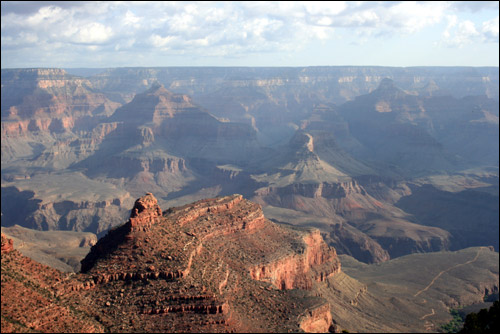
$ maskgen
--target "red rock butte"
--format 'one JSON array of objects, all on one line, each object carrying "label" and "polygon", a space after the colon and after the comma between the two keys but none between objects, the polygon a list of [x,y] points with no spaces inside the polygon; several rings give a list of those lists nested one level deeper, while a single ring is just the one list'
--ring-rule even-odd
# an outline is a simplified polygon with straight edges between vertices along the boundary
[{"label": "red rock butte", "polygon": [[[95,245],[82,263],[82,273],[48,284],[51,293],[62,303],[68,303],[76,310],[97,321],[95,328],[105,328],[112,332],[124,331],[209,332],[269,332],[326,331],[334,329],[329,304],[314,291],[325,279],[341,271],[335,250],[326,245],[317,230],[300,230],[282,227],[266,219],[259,205],[251,202],[238,195],[203,200],[182,207],[170,208],[162,213],[155,197],[149,193],[136,201],[128,222],[112,230]],[[6,254],[2,236],[2,260]]]}]

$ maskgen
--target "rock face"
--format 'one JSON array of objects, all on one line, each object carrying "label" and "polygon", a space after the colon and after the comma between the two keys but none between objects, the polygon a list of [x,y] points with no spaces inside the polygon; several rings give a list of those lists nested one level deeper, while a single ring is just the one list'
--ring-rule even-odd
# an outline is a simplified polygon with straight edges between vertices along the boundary
[{"label": "rock face", "polygon": [[[2,332],[24,332],[32,330],[46,332],[252,332],[337,332],[343,329],[391,330],[409,328],[403,319],[415,319],[410,328],[418,332],[425,324],[417,319],[430,311],[418,298],[408,295],[408,287],[402,284],[392,285],[384,275],[385,283],[366,285],[352,279],[340,270],[340,263],[335,250],[325,244],[318,230],[286,227],[272,223],[263,216],[260,206],[237,195],[202,200],[188,205],[169,208],[162,213],[154,195],[148,194],[136,200],[128,222],[110,231],[94,245],[82,264],[82,273],[69,275],[39,264],[23,256],[11,247],[12,243],[2,235]],[[439,253],[443,260],[432,265],[437,274],[448,257],[453,255],[454,261],[450,268],[473,264],[477,271],[492,270],[486,281],[471,276],[459,282],[465,286],[473,286],[481,291],[498,291],[497,254],[485,248],[470,250],[463,256],[446,252]],[[427,285],[434,278],[434,274],[416,275],[419,282],[399,277],[395,280],[411,282],[410,294],[420,290],[441,315],[448,315],[448,308],[442,306],[443,291],[434,297],[435,291]],[[388,294],[387,287],[397,287],[407,293],[382,299],[375,294]],[[361,272],[380,267],[357,263]],[[381,323],[378,313],[391,317],[388,322]],[[399,273],[396,263],[386,265]],[[394,309],[404,298],[406,306]],[[417,256],[416,260],[425,262],[425,257]],[[369,314],[369,320],[364,320],[365,311]]]},{"label": "rock face", "polygon": [[2,296],[1,301],[2,318],[1,323],[1,331],[5,333],[10,332],[75,332],[90,333],[101,332],[105,329],[93,318],[85,312],[75,310],[80,307],[78,299],[71,296],[57,297],[57,292],[70,278],[68,274],[64,274],[47,266],[38,263],[22,255],[16,250],[12,250],[12,240],[5,238],[2,233],[2,242],[1,257],[2,269],[1,292]]},{"label": "rock face", "polygon": [[8,253],[14,250],[13,244],[13,240],[8,238],[2,233],[1,236],[1,252],[4,253]]},{"label": "rock face", "polygon": [[149,192],[146,196],[142,197],[136,201],[133,208],[131,213],[130,218],[127,224],[131,232],[140,231],[145,231],[150,229],[152,224],[158,221],[162,214],[160,207],[158,206],[156,198]]},{"label": "rock face", "polygon": [[[112,69],[88,78],[79,77],[58,69],[2,69],[2,193],[2,211],[6,224],[46,230],[76,230],[102,234],[127,219],[133,200],[146,192],[154,192],[163,205],[182,205],[198,199],[239,193],[263,205],[298,211],[310,216],[309,221],[318,217],[332,220],[320,230],[337,252],[349,254],[368,262],[379,262],[411,252],[443,250],[450,245],[446,231],[413,224],[427,224],[394,205],[400,198],[411,194],[408,184],[416,177],[429,177],[436,174],[471,173],[470,169],[495,167],[494,179],[477,173],[476,183],[496,185],[498,177],[498,68],[425,68],[315,67],[309,68],[142,68]],[[469,237],[460,233],[452,233],[453,238]],[[378,179],[376,184],[363,181]]]},{"label": "rock face", "polygon": [[[318,230],[302,231],[279,227],[265,218],[259,205],[249,202],[239,195],[204,200],[180,207],[167,209],[162,215],[154,195],[147,194],[136,201],[129,220],[126,224],[111,231],[94,246],[82,263],[82,277],[66,287],[66,291],[83,293],[94,299],[98,308],[113,305],[102,319],[111,331],[124,324],[128,331],[138,328],[155,329],[170,328],[176,331],[228,331],[232,330],[273,331],[308,329],[317,331],[328,330],[334,323],[325,314],[329,304],[320,298],[311,303],[316,284],[323,284],[330,277],[340,272],[340,265],[335,250],[325,244]],[[275,303],[283,303],[282,311],[265,320],[257,314],[269,312]],[[296,322],[288,320],[301,309],[311,313]],[[302,289],[308,297],[304,299],[288,293],[289,289]],[[191,327],[187,327],[180,317],[189,317]],[[255,290],[259,292],[259,298],[254,297]],[[153,325],[151,317],[158,319]],[[112,297],[116,293],[121,298]]]},{"label": "rock face", "polygon": [[332,317],[330,307],[331,306],[327,303],[316,308],[311,310],[305,315],[300,323],[300,328],[308,333],[320,333],[333,332],[336,330],[332,324]]},{"label": "rock face", "polygon": [[322,282],[336,273],[340,272],[340,264],[336,259],[336,252],[325,244],[318,230],[317,230],[308,235],[304,236],[303,241],[306,247],[303,254],[297,254],[268,263],[256,266],[250,270],[250,274],[253,279],[271,282],[275,287],[281,289],[292,289],[296,288],[310,290],[312,287],[312,280]]}]

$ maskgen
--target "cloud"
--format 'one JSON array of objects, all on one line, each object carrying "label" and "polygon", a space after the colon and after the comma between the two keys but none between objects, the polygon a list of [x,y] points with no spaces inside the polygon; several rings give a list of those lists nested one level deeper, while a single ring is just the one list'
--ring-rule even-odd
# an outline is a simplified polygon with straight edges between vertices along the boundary
[{"label": "cloud", "polygon": [[485,41],[490,42],[498,43],[499,41],[499,18],[497,15],[497,17],[491,20],[482,23],[482,33]]},{"label": "cloud", "polygon": [[473,22],[469,20],[464,20],[460,21],[455,15],[450,15],[448,18],[448,24],[442,35],[441,43],[448,47],[456,47],[461,48],[472,43],[498,43],[499,29],[499,18],[498,16],[494,19],[486,21],[482,23],[482,29],[479,30]]},{"label": "cloud", "polygon": [[499,7],[499,5],[498,1],[452,1],[454,2],[450,2],[450,8],[459,11],[464,11],[477,12],[485,10],[494,10],[498,11]]},{"label": "cloud", "polygon": [[112,28],[106,26],[100,23],[93,22],[88,24],[83,25],[77,28],[76,32],[70,38],[71,41],[75,43],[88,44],[102,44],[108,41],[113,35]]},{"label": "cloud", "polygon": [[87,3],[84,1],[57,1],[57,3],[53,1],[2,1],[1,6],[2,16],[10,14],[25,15],[30,15],[38,12],[42,8],[51,6],[56,5],[60,8],[68,8],[81,6],[81,5]]},{"label": "cloud", "polygon": [[123,19],[123,24],[126,26],[130,25],[137,29],[138,28],[140,27],[139,23],[144,19],[137,16],[132,12],[129,10],[128,9]]},{"label": "cloud", "polygon": [[[2,3],[2,48],[13,52],[17,48],[16,57],[26,52],[43,52],[50,49],[52,57],[56,51],[69,62],[70,57],[87,57],[88,52],[127,52],[133,60],[149,54],[168,55],[188,54],[201,57],[212,56],[231,56],[235,57],[264,52],[292,52],[307,48],[310,42],[319,41],[326,42],[339,37],[338,30],[349,31],[349,36],[360,39],[411,35],[448,19],[448,26],[443,34],[442,43],[448,46],[462,46],[475,41],[498,42],[498,18],[486,21],[482,25],[458,18],[457,13],[461,11],[477,12],[495,7],[489,2],[371,2],[329,1],[287,2],[276,1],[260,2],[67,2],[33,1],[24,2],[11,1]],[[1,52],[9,57],[14,53]],[[456,17],[453,24],[449,17]]]}]

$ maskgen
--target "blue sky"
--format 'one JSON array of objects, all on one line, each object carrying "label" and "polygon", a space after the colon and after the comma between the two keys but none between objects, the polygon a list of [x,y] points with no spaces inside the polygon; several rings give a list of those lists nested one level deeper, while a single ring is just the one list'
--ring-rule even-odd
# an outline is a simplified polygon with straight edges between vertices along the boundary
[{"label": "blue sky", "polygon": [[155,66],[310,66],[367,65],[390,66],[499,66],[499,7],[497,1],[455,2],[361,2],[321,1],[293,2],[101,2],[1,1],[1,68],[34,67],[96,67]]}]

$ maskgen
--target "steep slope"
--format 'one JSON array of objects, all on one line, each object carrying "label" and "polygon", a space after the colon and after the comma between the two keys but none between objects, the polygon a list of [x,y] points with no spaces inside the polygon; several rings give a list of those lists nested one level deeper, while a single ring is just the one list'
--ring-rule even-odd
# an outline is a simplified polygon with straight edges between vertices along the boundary
[{"label": "steep slope", "polygon": [[58,289],[69,279],[69,275],[38,263],[22,255],[18,251],[13,249],[13,241],[2,234],[1,239],[1,328],[2,333],[13,332],[83,332],[88,333],[101,332],[105,329],[84,310],[76,310],[78,302],[74,299],[69,298],[62,300],[57,296]]},{"label": "steep slope", "polygon": [[[333,164],[354,175],[362,170],[369,172],[370,168],[357,161],[334,145],[325,145],[324,141],[328,141],[323,133],[312,132],[321,138],[317,146],[312,134],[299,130],[279,156],[269,160],[265,168],[271,172],[252,176],[258,182],[266,185],[256,191],[253,200],[263,205],[299,211],[309,215],[311,220],[316,220],[320,217],[330,218],[330,222],[322,225],[322,231],[328,235],[327,240],[341,252],[356,255],[358,259],[369,263],[386,261],[390,257],[395,257],[415,252],[445,250],[449,245],[449,234],[443,230],[415,224],[408,221],[408,214],[394,206],[391,202],[379,200],[371,196],[358,181],[323,160],[315,153],[318,148]],[[275,210],[271,217],[279,221],[288,221],[281,216],[283,211]]]},{"label": "steep slope", "polygon": [[154,85],[144,93],[137,94],[131,102],[118,109],[107,121],[118,124],[116,131],[103,142],[99,151],[84,161],[74,166],[74,168],[86,168],[86,174],[93,178],[109,178],[118,180],[125,179],[127,189],[134,194],[142,193],[148,188],[165,197],[170,193],[181,191],[193,184],[197,187],[209,186],[211,182],[209,178],[201,178],[200,175],[222,163],[244,164],[260,153],[260,147],[256,141],[255,132],[247,125],[220,121],[194,104],[188,96],[171,93],[160,85]]},{"label": "steep slope", "polygon": [[392,80],[384,78],[376,90],[369,94],[360,96],[340,106],[338,112],[349,125],[349,132],[362,145],[348,149],[356,158],[382,165],[377,174],[387,176],[396,175],[411,177],[430,174],[445,170],[450,172],[472,167],[495,165],[498,161],[498,101],[483,96],[465,97],[460,100],[450,96],[422,97],[410,94],[396,87]]},{"label": "steep slope", "polygon": [[[163,216],[154,197],[149,194],[137,200],[128,223],[111,231],[93,247],[90,253],[82,262],[82,270],[91,282],[91,288],[82,292],[95,301],[97,308],[105,308],[107,303],[113,306],[100,318],[112,332],[124,325],[127,331],[143,330],[206,331],[298,331],[300,326],[326,332],[332,324],[328,304],[323,300],[308,293],[314,282],[325,280],[341,270],[335,251],[324,244],[318,232],[304,232],[281,228],[265,219],[258,205],[246,201],[239,195],[201,201],[182,207],[168,209]],[[330,321],[320,321],[320,326],[310,317],[322,317],[325,313]],[[309,309],[314,315],[299,315]],[[294,292],[293,288],[305,289],[303,293]]]},{"label": "steep slope", "polygon": [[75,150],[76,143],[82,131],[86,133],[90,131],[104,118],[112,114],[119,104],[109,100],[102,93],[96,92],[88,80],[73,76],[60,69],[23,69],[13,70],[2,69],[2,99],[1,103],[2,125],[2,163],[15,163],[17,159],[27,158],[31,159],[23,162],[24,166],[31,165],[46,167],[64,168],[73,162],[86,156],[87,151]]},{"label": "steep slope", "polygon": [[271,223],[263,215],[259,206],[244,199],[239,195],[208,199],[162,212],[153,194],[147,194],[136,201],[128,222],[112,230],[95,245],[82,263],[82,273],[68,275],[34,262],[13,249],[12,241],[2,236],[2,332],[9,332],[146,332],[161,331],[194,332],[321,332],[345,330],[363,332],[421,332],[434,331],[450,319],[448,309],[482,301],[484,296],[498,293],[498,253],[484,247],[452,252],[410,255],[375,265],[367,265],[343,255],[349,275],[340,270],[340,263],[335,251],[324,243],[317,230],[290,228]]},{"label": "steep slope", "polygon": [[134,128],[140,125],[150,127],[153,135],[152,141],[164,139],[165,149],[184,158],[199,158],[220,161],[226,161],[235,163],[239,161],[247,161],[252,158],[254,151],[258,149],[254,130],[243,124],[227,122],[222,122],[192,102],[191,98],[186,95],[173,94],[160,85],[154,84],[149,90],[136,96],[132,101],[118,110],[109,120],[123,122],[126,128]]}]

